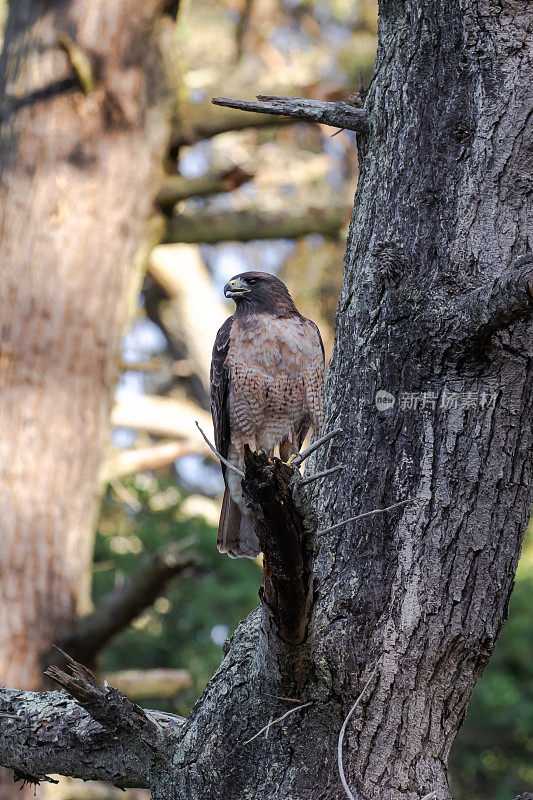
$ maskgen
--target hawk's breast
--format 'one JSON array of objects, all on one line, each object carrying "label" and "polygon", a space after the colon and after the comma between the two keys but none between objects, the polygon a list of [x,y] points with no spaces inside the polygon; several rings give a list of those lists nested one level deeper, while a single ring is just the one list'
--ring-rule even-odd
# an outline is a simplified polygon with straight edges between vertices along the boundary
[{"label": "hawk's breast", "polygon": [[238,448],[245,443],[269,449],[285,438],[291,438],[294,431],[302,422],[318,427],[321,423],[323,382],[323,356],[318,332],[313,323],[301,317],[279,319],[266,313],[234,320],[226,365],[230,370],[230,425],[234,442]]}]

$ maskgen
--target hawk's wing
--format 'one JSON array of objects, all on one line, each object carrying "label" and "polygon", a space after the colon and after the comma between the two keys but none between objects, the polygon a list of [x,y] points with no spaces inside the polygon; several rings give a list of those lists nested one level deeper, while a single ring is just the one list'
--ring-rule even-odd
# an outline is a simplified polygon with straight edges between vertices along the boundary
[{"label": "hawk's wing", "polygon": [[[213,348],[210,377],[210,386],[211,408],[214,427],[215,445],[221,455],[227,457],[231,438],[229,408],[229,371],[225,366],[230,344],[230,334],[233,320],[230,316],[218,331]],[[226,469],[222,464],[223,475]]]}]

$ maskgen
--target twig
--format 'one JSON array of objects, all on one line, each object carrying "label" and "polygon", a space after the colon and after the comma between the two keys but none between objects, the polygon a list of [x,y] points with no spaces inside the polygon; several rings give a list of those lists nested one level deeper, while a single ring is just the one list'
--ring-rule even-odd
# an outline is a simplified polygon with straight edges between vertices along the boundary
[{"label": "twig", "polygon": [[298,481],[298,486],[303,486],[308,484],[314,481],[334,473],[345,468],[347,464],[341,464],[331,468],[315,474],[308,477],[305,477]]},{"label": "twig", "polygon": [[367,133],[369,129],[369,118],[366,110],[342,101],[321,101],[308,98],[258,95],[256,101],[248,101],[224,97],[214,97],[211,102],[216,105],[247,111],[292,117],[297,119],[329,125],[338,128],[353,130],[362,133]]},{"label": "twig", "polygon": [[339,434],[343,433],[343,428],[338,428],[326,434],[315,441],[305,450],[296,456],[291,463],[292,466],[298,466],[310,455],[323,444]]},{"label": "twig", "polygon": [[197,427],[204,439],[206,443],[211,450],[224,465],[229,469],[237,474],[244,479],[245,475],[244,472],[238,469],[220,454],[211,443],[207,437],[197,421],[194,421]]},{"label": "twig", "polygon": [[344,736],[347,725],[352,715],[362,698],[369,685],[375,676],[377,669],[377,663],[376,663],[369,678],[361,691],[347,715],[344,721],[339,734],[337,751],[338,759],[338,769],[342,785],[347,795],[350,800],[356,800],[346,781],[343,765],[342,750]]},{"label": "twig", "polygon": [[437,800],[438,795],[436,791],[431,791],[422,798],[420,799],[423,800]]},{"label": "twig", "polygon": [[271,725],[272,725],[274,718],[272,714],[271,716],[265,732],[265,739],[267,739],[269,735]]},{"label": "twig", "polygon": [[381,509],[377,509],[367,512],[358,515],[344,520],[317,532],[317,535],[322,535],[338,528],[346,524],[379,514],[387,512],[405,505],[409,503],[414,502],[414,498],[409,498],[409,499],[396,503],[388,507]]},{"label": "twig", "polygon": [[309,706],[313,704],[313,701],[310,701],[301,705],[291,709],[285,713],[281,716],[268,723],[259,731],[253,736],[249,739],[243,742],[243,746],[244,745],[248,744],[258,737],[273,725],[281,721],[294,712]]},{"label": "twig", "polygon": [[275,695],[268,693],[266,693],[266,695],[275,699],[296,703],[300,703],[299,699],[282,696]]}]

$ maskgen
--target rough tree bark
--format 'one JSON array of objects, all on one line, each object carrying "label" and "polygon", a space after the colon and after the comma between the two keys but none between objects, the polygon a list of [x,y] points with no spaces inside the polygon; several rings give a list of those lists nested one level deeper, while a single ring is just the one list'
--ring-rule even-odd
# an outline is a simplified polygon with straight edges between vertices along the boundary
[{"label": "rough tree bark", "polygon": [[[345,277],[337,318],[336,343],[328,375],[326,427],[345,429],[313,462],[315,472],[346,461],[345,471],[308,485],[322,529],[355,514],[410,499],[410,504],[315,536],[314,607],[305,643],[284,642],[265,605],[241,624],[228,646],[223,662],[187,720],[165,724],[161,758],[131,745],[131,731],[105,739],[111,760],[119,744],[131,755],[122,762],[137,785],[144,775],[155,799],[184,798],[327,800],[344,798],[337,767],[337,740],[342,723],[368,677],[374,675],[346,730],[344,757],[347,779],[355,794],[374,800],[412,800],[434,790],[441,800],[449,797],[445,764],[472,691],[502,629],[531,498],[531,330],[527,327],[532,305],[533,269],[525,213],[530,182],[533,77],[530,59],[533,13],[527,0],[403,0],[382,0],[376,73],[365,103],[370,131],[359,139],[361,172],[346,254]],[[2,723],[10,733],[1,756],[5,764],[46,769],[42,752],[21,736],[29,725],[32,696],[3,692],[3,708],[18,718]],[[305,661],[306,680],[298,695],[301,708],[286,699],[294,668]],[[50,770],[64,758],[64,749],[48,750]],[[254,736],[266,723],[296,709],[260,736]],[[102,714],[101,698],[92,718],[115,730]],[[94,758],[93,777],[106,774]],[[111,713],[117,698],[109,694]]]},{"label": "rough tree bark", "polygon": [[[0,415],[2,432],[0,445],[1,521],[0,596],[0,682],[12,686],[39,688],[42,678],[39,656],[70,625],[77,607],[87,609],[94,519],[98,503],[98,468],[109,429],[110,405],[118,368],[119,345],[127,317],[136,255],[146,236],[145,228],[162,161],[166,131],[158,104],[164,84],[156,72],[156,47],[153,37],[159,3],[129,0],[118,3],[78,0],[60,3],[22,0],[10,4],[1,67],[1,217],[0,284],[1,300]],[[93,70],[94,88],[85,79],[81,88],[80,59]],[[58,42],[67,42],[70,60]]]}]

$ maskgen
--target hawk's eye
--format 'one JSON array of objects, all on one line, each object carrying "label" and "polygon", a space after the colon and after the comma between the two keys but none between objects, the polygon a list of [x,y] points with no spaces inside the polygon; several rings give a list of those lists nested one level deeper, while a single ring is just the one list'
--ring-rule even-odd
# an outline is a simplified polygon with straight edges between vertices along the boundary
[{"label": "hawk's eye", "polygon": [[248,281],[247,281],[250,286],[253,286],[257,284],[258,283],[258,279],[253,278],[249,278]]}]

